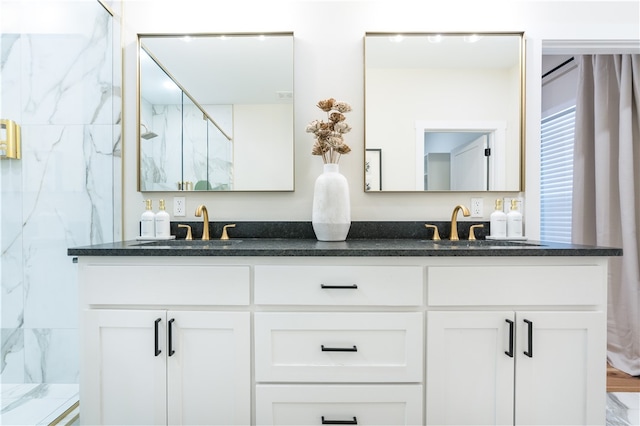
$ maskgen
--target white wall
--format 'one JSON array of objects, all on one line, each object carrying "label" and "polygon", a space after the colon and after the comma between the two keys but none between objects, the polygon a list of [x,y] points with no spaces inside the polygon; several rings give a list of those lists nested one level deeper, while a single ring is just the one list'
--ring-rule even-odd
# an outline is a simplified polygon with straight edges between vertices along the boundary
[{"label": "white wall", "polygon": [[[181,0],[179,8],[173,0],[125,0],[123,7],[125,20],[124,133],[125,239],[133,238],[137,233],[143,197],[172,199],[172,193],[141,194],[136,192],[136,33],[293,31],[295,39],[295,191],[283,193],[229,193],[187,194],[187,220],[196,220],[192,213],[199,203],[207,204],[212,221],[271,220],[310,220],[314,180],[322,169],[321,161],[310,154],[313,138],[303,130],[309,121],[323,117],[315,106],[318,100],[331,97],[348,102],[354,107],[347,117],[354,130],[345,139],[354,151],[341,159],[340,169],[350,182],[353,220],[447,220],[455,203],[470,203],[471,193],[441,194],[363,193],[364,121],[363,37],[365,32],[434,31],[524,31],[527,42],[526,80],[527,140],[525,223],[527,236],[538,237],[539,207],[539,125],[541,104],[540,87],[542,44],[549,40],[572,41],[579,40],[639,40],[639,5],[637,1],[556,1],[497,0],[480,2],[475,0],[455,1],[430,0],[328,1],[290,0],[286,1],[238,0],[231,1]],[[484,196],[485,218],[491,213],[494,199],[508,194],[492,193]]]}]

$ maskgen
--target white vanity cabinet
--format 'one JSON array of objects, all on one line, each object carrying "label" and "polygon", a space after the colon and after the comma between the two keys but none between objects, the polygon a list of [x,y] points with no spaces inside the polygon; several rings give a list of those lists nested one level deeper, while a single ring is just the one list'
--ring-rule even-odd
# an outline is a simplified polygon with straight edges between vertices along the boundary
[{"label": "white vanity cabinet", "polygon": [[128,264],[122,264],[82,263],[80,269],[83,306],[81,314],[83,347],[81,385],[81,423],[86,424],[132,425],[171,424],[249,424],[251,419],[250,313],[229,310],[249,304],[249,266],[226,267],[222,266],[151,264],[138,260],[138,265]]},{"label": "white vanity cabinet", "polygon": [[298,263],[287,265],[259,265],[255,267],[255,302],[260,311],[254,317],[255,339],[256,423],[267,425],[336,424],[383,425],[422,424],[423,367],[424,361],[423,266],[377,266],[303,265]]},{"label": "white vanity cabinet", "polygon": [[606,320],[607,258],[594,256],[456,256],[443,256],[80,256],[79,265],[82,349],[80,391],[82,424],[246,424],[268,425],[303,424],[414,425],[481,424],[604,424],[606,404]]},{"label": "white vanity cabinet", "polygon": [[606,280],[602,266],[585,264],[572,266],[519,265],[500,267],[432,267],[428,271],[427,358],[427,424],[452,425],[504,424],[537,425],[603,424],[606,386],[604,373],[606,324],[603,304]]}]

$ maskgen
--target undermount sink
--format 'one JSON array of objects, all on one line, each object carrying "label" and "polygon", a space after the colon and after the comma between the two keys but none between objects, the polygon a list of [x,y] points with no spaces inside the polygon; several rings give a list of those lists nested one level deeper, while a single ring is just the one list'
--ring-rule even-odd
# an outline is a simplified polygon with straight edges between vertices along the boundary
[{"label": "undermount sink", "polygon": [[435,245],[465,247],[488,247],[486,246],[495,247],[538,247],[542,246],[541,244],[524,241],[508,240],[460,240],[456,241],[446,240],[421,240],[425,242],[433,243]]},{"label": "undermount sink", "polygon": [[230,246],[241,242],[243,241],[238,239],[228,240],[193,240],[175,239],[173,240],[167,240],[147,241],[134,244],[134,246],[141,246],[156,247],[160,246],[165,247],[187,247],[208,248]]}]

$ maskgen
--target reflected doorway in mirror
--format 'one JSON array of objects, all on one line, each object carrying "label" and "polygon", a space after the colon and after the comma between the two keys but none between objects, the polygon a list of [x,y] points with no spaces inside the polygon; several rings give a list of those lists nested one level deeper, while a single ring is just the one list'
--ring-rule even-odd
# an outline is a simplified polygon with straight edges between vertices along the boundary
[{"label": "reflected doorway in mirror", "polygon": [[507,190],[507,169],[502,166],[506,161],[506,141],[505,136],[507,123],[500,121],[462,122],[441,122],[417,121],[415,125],[416,132],[415,141],[415,167],[416,173],[415,190],[464,191],[486,191]]}]

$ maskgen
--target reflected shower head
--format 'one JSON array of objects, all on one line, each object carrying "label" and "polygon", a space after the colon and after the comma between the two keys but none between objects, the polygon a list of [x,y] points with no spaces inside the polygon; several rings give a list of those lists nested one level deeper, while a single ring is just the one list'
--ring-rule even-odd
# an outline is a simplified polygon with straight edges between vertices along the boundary
[{"label": "reflected shower head", "polygon": [[140,135],[141,137],[142,138],[146,140],[154,138],[158,136],[157,134],[151,131],[143,124],[141,124],[141,127],[143,127],[145,131]]}]

